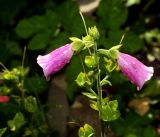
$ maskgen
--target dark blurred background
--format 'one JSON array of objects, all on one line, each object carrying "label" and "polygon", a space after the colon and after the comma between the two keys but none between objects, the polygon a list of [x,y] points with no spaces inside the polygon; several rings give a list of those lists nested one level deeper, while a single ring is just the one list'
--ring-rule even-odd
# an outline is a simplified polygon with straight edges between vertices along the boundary
[{"label": "dark blurred background", "polygon": [[[125,34],[121,51],[135,56],[145,64],[149,66],[153,66],[155,71],[153,78],[148,82],[141,91],[137,92],[136,87],[129,82],[121,73],[115,72],[110,79],[113,84],[113,87],[104,87],[111,95],[111,99],[117,99],[119,103],[119,108],[121,112],[121,117],[117,120],[110,123],[110,128],[106,131],[109,137],[156,137],[160,136],[160,78],[160,0],[71,0],[0,0],[0,60],[8,69],[12,69],[22,64],[22,59],[24,47],[27,47],[24,66],[30,69],[29,73],[24,82],[24,87],[28,89],[28,93],[39,97],[39,100],[44,107],[44,112],[51,132],[46,135],[56,137],[60,136],[65,137],[76,137],[79,126],[84,124],[85,122],[89,123],[95,128],[97,137],[99,134],[99,130],[97,113],[89,107],[89,103],[87,98],[81,95],[81,91],[84,91],[76,85],[75,80],[81,69],[80,59],[75,55],[69,64],[61,71],[53,76],[53,78],[48,83],[44,78],[42,70],[37,64],[36,59],[39,54],[43,55],[67,43],[70,43],[69,37],[73,36],[81,38],[85,33],[85,32],[82,20],[79,14],[79,9],[83,13],[87,27],[95,26],[99,29],[100,35],[100,39],[98,44],[99,48],[105,48],[107,49],[118,44],[123,34]],[[3,136],[12,137],[17,136],[16,134],[9,134],[9,133]],[[22,131],[17,135],[20,136],[25,136]],[[4,106],[0,106],[0,111],[3,111]],[[106,72],[102,70],[102,76]],[[87,53],[82,53],[82,58],[85,54]],[[104,92],[104,96],[108,93]]]}]

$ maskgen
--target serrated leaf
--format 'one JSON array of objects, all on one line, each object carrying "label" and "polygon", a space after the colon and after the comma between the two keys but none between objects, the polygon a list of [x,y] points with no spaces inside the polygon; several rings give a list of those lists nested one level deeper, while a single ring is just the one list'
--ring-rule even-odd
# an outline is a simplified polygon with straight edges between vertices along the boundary
[{"label": "serrated leaf", "polygon": [[86,92],[83,92],[81,93],[91,99],[97,99],[97,96],[95,94]]}]

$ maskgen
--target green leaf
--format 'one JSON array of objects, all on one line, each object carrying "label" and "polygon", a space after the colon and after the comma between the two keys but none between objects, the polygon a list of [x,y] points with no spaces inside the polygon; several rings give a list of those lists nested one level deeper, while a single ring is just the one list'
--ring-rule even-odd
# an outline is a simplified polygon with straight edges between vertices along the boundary
[{"label": "green leaf", "polygon": [[107,84],[111,86],[112,86],[111,82],[105,79],[104,79],[100,82],[101,86],[107,85]]},{"label": "green leaf", "polygon": [[82,40],[76,37],[70,37],[69,39],[73,42],[81,42]]},{"label": "green leaf", "polygon": [[36,50],[43,49],[47,46],[49,40],[50,34],[49,30],[48,32],[37,33],[32,39],[30,42],[28,46],[28,49],[32,50]]},{"label": "green leaf", "polygon": [[140,4],[140,1],[142,0],[126,0],[125,6],[128,7],[138,4]]},{"label": "green leaf", "polygon": [[107,103],[103,103],[101,108],[100,111],[100,115],[103,121],[111,121],[115,120],[120,116],[120,112],[116,109],[118,109],[118,101],[116,100],[112,100],[114,101],[111,101]]},{"label": "green leaf", "polygon": [[7,42],[7,45],[6,45],[9,51],[12,55],[17,55],[21,56],[22,52],[22,51],[18,43],[13,41],[11,41]]},{"label": "green leaf", "polygon": [[28,112],[33,113],[37,111],[38,109],[37,102],[36,98],[32,96],[28,96],[28,97],[24,99],[24,104],[25,108]]},{"label": "green leaf", "polygon": [[80,127],[79,131],[78,132],[79,137],[92,137],[94,135],[94,131],[92,127],[88,124],[85,124],[84,127]]},{"label": "green leaf", "polygon": [[123,35],[125,34],[125,36],[122,42],[123,47],[122,45],[121,50],[122,51],[123,51],[127,53],[134,53],[138,51],[143,48],[144,44],[143,42],[137,34],[133,32],[128,32],[120,31],[121,30],[117,31],[116,30],[116,34],[115,31],[109,31],[109,37],[105,42],[107,43],[101,43],[106,46],[103,47],[106,48],[112,48],[113,45],[117,45],[120,41]]},{"label": "green leaf", "polygon": [[80,72],[76,80],[75,80],[77,84],[81,87],[90,86],[91,84],[91,83],[88,77],[86,76],[88,75],[82,72]]},{"label": "green leaf", "polygon": [[72,49],[77,52],[80,52],[82,49],[83,51],[84,45],[82,41],[74,41],[76,42],[72,42]]},{"label": "green leaf", "polygon": [[124,42],[122,42],[124,46],[122,46],[122,51],[126,52],[127,53],[134,53],[138,51],[143,48],[144,44],[143,42],[138,35],[133,32],[129,32],[125,34],[127,35],[126,36],[123,41]]},{"label": "green leaf", "polygon": [[85,48],[83,49],[89,48],[94,46],[94,41],[93,37],[90,36],[90,35],[86,35],[88,36],[82,37],[83,44],[84,42]]},{"label": "green leaf", "polygon": [[156,97],[160,95],[160,91],[159,93],[160,89],[160,80],[151,80],[153,81],[149,81],[151,82],[147,84],[142,94],[140,95],[143,96],[151,96]]},{"label": "green leaf", "polygon": [[36,15],[38,16],[32,16],[32,17],[28,19],[24,19],[19,22],[16,28],[16,33],[21,37],[25,39],[31,37],[34,33],[43,31],[47,29],[48,27],[48,23],[45,16],[44,15],[40,16]]},{"label": "green leaf", "polygon": [[1,128],[0,131],[0,137],[2,137],[2,135],[6,132],[7,128]]},{"label": "green leaf", "polygon": [[157,137],[156,132],[154,128],[150,126],[149,126],[147,127],[146,127],[145,131],[144,129],[143,137]]},{"label": "green leaf", "polygon": [[99,110],[98,107],[97,101],[91,100],[90,101],[90,107],[95,110],[98,111]]},{"label": "green leaf", "polygon": [[106,27],[111,29],[113,30],[118,29],[124,24],[126,20],[128,15],[128,11],[126,7],[124,6],[122,1],[120,0],[101,0],[100,4],[98,8],[98,15],[100,18],[101,23],[102,23],[101,25],[105,24]]},{"label": "green leaf", "polygon": [[19,113],[16,113],[15,118],[14,116],[13,120],[9,120],[8,123],[8,125],[11,131],[15,131],[19,129],[25,124],[25,120],[24,116],[21,112],[17,112]]},{"label": "green leaf", "polygon": [[99,58],[95,57],[97,56],[91,55],[93,56],[87,56],[85,57],[85,61],[84,61],[87,67],[92,68],[96,67],[98,62],[99,62]]},{"label": "green leaf", "polygon": [[45,79],[44,77],[41,77],[37,75],[33,77],[28,77],[28,78],[24,80],[24,88],[29,90],[26,91],[30,93],[35,93],[39,94],[46,90],[48,88],[48,84],[49,84]]},{"label": "green leaf", "polygon": [[104,62],[105,68],[106,68],[108,72],[112,72],[114,70],[118,68],[116,67],[118,67],[116,62],[114,62],[110,59],[104,58]]},{"label": "green leaf", "polygon": [[85,92],[83,92],[81,93],[91,99],[97,99],[97,98],[96,94]]}]

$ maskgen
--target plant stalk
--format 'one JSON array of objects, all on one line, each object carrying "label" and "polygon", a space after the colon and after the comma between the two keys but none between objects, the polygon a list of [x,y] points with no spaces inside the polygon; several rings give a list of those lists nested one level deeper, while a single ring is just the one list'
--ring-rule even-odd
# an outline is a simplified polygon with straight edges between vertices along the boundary
[{"label": "plant stalk", "polygon": [[[103,100],[102,95],[102,89],[100,83],[101,82],[100,73],[99,61],[97,61],[97,69],[98,73],[97,84],[98,98],[98,102],[99,114],[99,118],[101,125],[101,137],[105,137],[104,134],[105,136],[104,130],[104,126],[103,121],[100,116],[100,112],[102,108],[102,98]],[[95,43],[95,54],[98,59],[99,57],[97,47],[97,43]]]}]

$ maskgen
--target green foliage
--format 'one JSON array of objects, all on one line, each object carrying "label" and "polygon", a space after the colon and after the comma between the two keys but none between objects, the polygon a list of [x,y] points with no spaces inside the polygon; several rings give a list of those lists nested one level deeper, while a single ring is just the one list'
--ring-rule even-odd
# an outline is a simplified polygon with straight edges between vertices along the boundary
[{"label": "green foliage", "polygon": [[91,55],[93,56],[87,56],[85,57],[85,61],[84,61],[87,67],[92,68],[96,67],[98,62],[99,62],[99,58],[95,57],[97,56]]},{"label": "green foliage", "polygon": [[[105,28],[109,28],[109,29],[114,30],[119,29],[125,22],[127,18],[128,14],[128,9],[123,5],[122,0],[111,0],[113,1],[102,0],[100,3],[99,7],[98,8],[98,14],[101,21],[101,26]],[[105,23],[105,27],[104,26]]]},{"label": "green foliage", "polygon": [[78,75],[76,80],[75,80],[77,84],[81,87],[91,86],[90,85],[92,84],[89,79],[87,75],[88,74],[86,74],[82,72],[81,71],[79,75]]},{"label": "green foliage", "polygon": [[89,124],[85,124],[84,127],[82,127],[80,128],[78,133],[79,137],[92,137],[94,134],[94,130]]},{"label": "green foliage", "polygon": [[1,128],[0,131],[0,137],[2,137],[2,135],[6,132],[7,128]]},{"label": "green foliage", "polygon": [[100,35],[98,30],[96,26],[92,27],[91,26],[88,30],[88,34],[96,40],[97,38],[98,40]]},{"label": "green foliage", "polygon": [[8,123],[8,125],[11,131],[15,131],[21,128],[25,123],[25,119],[23,113],[19,112],[17,112],[14,118],[12,119],[14,120],[9,120]]},{"label": "green foliage", "polygon": [[36,98],[32,96],[28,96],[28,97],[24,99],[24,106],[27,111],[31,113],[35,113],[38,109]]},{"label": "green foliage", "polygon": [[33,77],[30,77],[24,80],[24,88],[28,89],[27,92],[31,93],[35,93],[39,94],[46,90],[48,86],[48,84],[45,79],[44,77],[41,77],[37,75]]},{"label": "green foliage", "polygon": [[117,111],[118,107],[118,101],[116,100],[112,100],[114,101],[104,102],[103,101],[102,107],[100,109],[100,117],[101,117],[103,121],[112,121],[117,119],[120,115],[120,113],[118,109]]},{"label": "green foliage", "polygon": [[153,119],[152,119],[148,116],[147,115],[143,117],[140,116],[136,114],[132,111],[131,111],[127,113],[127,117],[124,119],[119,119],[114,122],[111,123],[111,126],[114,132],[119,136],[123,136],[127,137],[130,136],[143,137],[141,136],[146,137],[157,137],[156,133],[153,127],[149,126],[146,126],[146,125],[151,123]]},{"label": "green foliage", "polygon": [[84,92],[81,93],[91,99],[97,99],[97,95],[92,93]]}]

